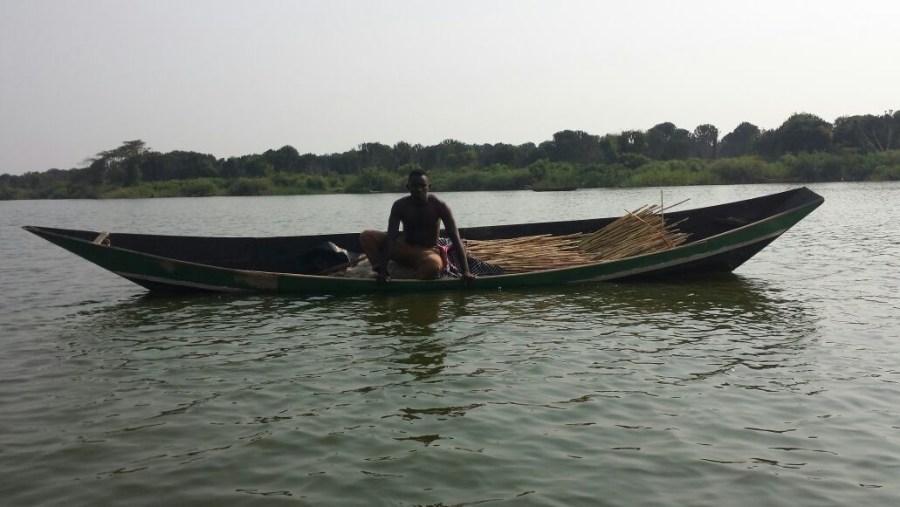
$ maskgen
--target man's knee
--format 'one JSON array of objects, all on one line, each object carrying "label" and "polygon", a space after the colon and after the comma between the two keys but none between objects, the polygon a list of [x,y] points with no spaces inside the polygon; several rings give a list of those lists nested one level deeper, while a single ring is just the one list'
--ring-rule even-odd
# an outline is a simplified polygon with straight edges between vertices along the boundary
[{"label": "man's knee", "polygon": [[371,250],[379,250],[383,241],[386,236],[385,232],[373,230],[365,230],[360,233],[359,238],[360,245],[364,251]]},{"label": "man's knee", "polygon": [[422,260],[417,267],[417,278],[422,279],[435,279],[440,275],[442,268],[442,262],[439,256],[433,255],[435,256],[429,256]]}]

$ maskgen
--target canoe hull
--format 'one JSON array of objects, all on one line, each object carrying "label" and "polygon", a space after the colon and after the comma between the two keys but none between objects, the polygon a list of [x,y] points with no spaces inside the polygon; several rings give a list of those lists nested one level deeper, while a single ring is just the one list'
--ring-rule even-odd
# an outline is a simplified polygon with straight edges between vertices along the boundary
[{"label": "canoe hull", "polygon": [[[265,257],[262,252],[290,249],[327,239],[352,249],[356,234],[347,234],[274,239],[260,238],[226,238],[236,253],[232,258],[216,258],[215,263],[196,257],[204,244],[203,238],[182,238],[187,247],[179,247],[195,256],[176,258],[173,250],[164,250],[166,242],[177,244],[178,237],[155,237],[140,235],[110,235],[111,245],[93,243],[94,231],[80,231],[24,226],[27,230],[101,267],[155,292],[213,291],[218,292],[274,292],[304,294],[355,294],[379,292],[406,292],[467,289],[457,279],[421,280],[394,280],[388,284],[379,284],[374,280],[293,273],[270,268],[288,265],[277,256]],[[478,278],[469,288],[484,289],[506,289],[707,274],[733,271],[823,203],[822,197],[805,188],[775,195],[785,199],[751,200],[720,206],[682,212],[688,223],[694,218],[697,238],[678,247],[644,255],[568,268]],[[558,230],[562,234],[577,228],[597,227],[602,221],[595,223],[568,222],[475,228],[463,231],[464,237],[479,239],[494,237],[509,237],[531,227]],[[769,202],[782,204],[755,220],[735,218],[761,215],[755,208]],[[720,233],[716,228],[724,217],[746,225],[725,225]],[[222,251],[223,245],[207,237],[210,251]],[[262,269],[245,269],[253,264],[251,256]],[[680,217],[674,213],[666,215],[674,220]],[[154,244],[155,251],[143,245]]]}]

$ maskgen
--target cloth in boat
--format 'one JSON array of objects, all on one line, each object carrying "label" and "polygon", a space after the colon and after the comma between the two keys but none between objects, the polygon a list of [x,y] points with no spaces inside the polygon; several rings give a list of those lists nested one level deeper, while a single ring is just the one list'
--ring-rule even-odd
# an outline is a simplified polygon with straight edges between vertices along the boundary
[{"label": "cloth in boat", "polygon": [[[445,278],[450,277],[459,278],[461,275],[460,260],[456,252],[452,247],[452,241],[448,238],[439,238],[438,244],[435,248],[439,255],[441,256],[443,268],[438,278]],[[467,261],[471,274],[478,276],[490,276],[499,275],[504,273],[504,269],[500,266],[488,263],[474,257],[466,255]]]}]

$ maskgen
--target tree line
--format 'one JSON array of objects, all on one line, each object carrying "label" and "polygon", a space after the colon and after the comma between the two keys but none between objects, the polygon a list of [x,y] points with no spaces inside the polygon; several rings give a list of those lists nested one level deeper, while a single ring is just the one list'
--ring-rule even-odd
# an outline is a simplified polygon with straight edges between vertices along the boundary
[{"label": "tree line", "polygon": [[779,128],[765,130],[745,121],[721,138],[715,125],[701,124],[690,131],[665,121],[646,130],[631,130],[601,136],[567,129],[539,144],[468,144],[451,139],[429,146],[399,142],[391,146],[371,141],[347,152],[322,155],[302,154],[291,145],[257,154],[219,159],[211,155],[188,151],[157,152],[150,149],[143,140],[133,140],[89,158],[84,167],[31,172],[20,175],[0,175],[0,199],[85,198],[292,194],[342,192],[403,191],[404,176],[410,169],[421,168],[431,173],[433,186],[440,190],[503,190],[563,186],[587,187],[751,183],[779,181],[804,182],[851,180],[900,180],[900,112],[888,111],[880,115],[869,114],[840,117],[832,124],[811,113],[792,114]]}]

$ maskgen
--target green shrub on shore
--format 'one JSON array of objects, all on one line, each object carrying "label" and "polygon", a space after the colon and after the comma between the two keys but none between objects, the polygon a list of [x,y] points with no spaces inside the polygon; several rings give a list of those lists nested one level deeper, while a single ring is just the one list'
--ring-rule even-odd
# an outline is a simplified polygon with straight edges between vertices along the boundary
[{"label": "green shrub on shore", "polygon": [[532,178],[527,168],[511,168],[502,164],[495,164],[481,169],[473,169],[469,168],[457,171],[437,171],[430,173],[432,187],[439,191],[479,191],[524,189],[531,183]]},{"label": "green shrub on shore", "polygon": [[256,178],[242,177],[229,182],[227,188],[227,195],[234,196],[251,196],[274,195],[275,186],[269,178]]},{"label": "green shrub on shore", "polygon": [[900,181],[900,150],[892,150],[894,151],[881,152],[865,159],[862,172],[870,175],[870,179],[878,181]]},{"label": "green shrub on shore", "polygon": [[645,164],[634,170],[627,180],[627,186],[641,187],[646,186],[676,186],[714,184],[719,183],[720,179],[703,167],[704,163],[697,159],[683,160],[654,161]]},{"label": "green shrub on shore", "polygon": [[198,178],[196,179],[147,182],[136,186],[115,188],[110,189],[102,193],[102,198],[144,198],[167,197],[199,197],[225,195],[221,186],[225,180],[213,178]]}]

